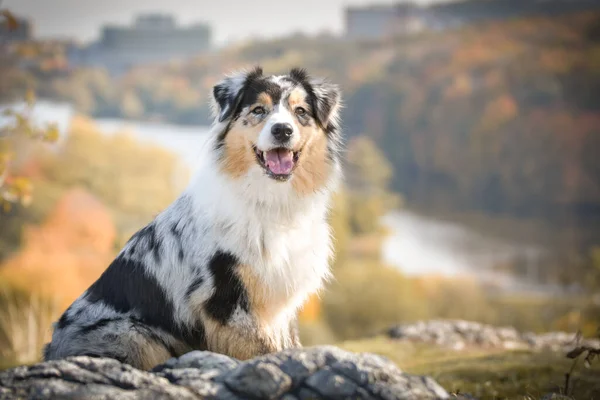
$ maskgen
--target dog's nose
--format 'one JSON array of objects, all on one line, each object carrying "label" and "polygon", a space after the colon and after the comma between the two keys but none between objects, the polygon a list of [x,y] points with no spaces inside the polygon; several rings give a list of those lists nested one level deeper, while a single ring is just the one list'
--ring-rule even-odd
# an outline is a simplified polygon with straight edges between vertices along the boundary
[{"label": "dog's nose", "polygon": [[281,142],[285,142],[289,140],[293,133],[293,127],[288,123],[277,123],[272,126],[271,132],[274,138]]}]

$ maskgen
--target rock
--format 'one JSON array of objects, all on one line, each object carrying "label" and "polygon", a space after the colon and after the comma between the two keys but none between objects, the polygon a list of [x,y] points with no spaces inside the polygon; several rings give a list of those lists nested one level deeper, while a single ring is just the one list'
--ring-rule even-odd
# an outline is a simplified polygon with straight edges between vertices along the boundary
[{"label": "rock", "polygon": [[290,400],[313,399],[450,399],[449,394],[432,379],[403,373],[390,361],[382,357],[370,354],[355,354],[330,346],[289,350],[243,362],[215,353],[195,351],[168,361],[148,372],[139,370],[111,359],[76,357],[20,367],[0,373],[0,399],[149,399],[283,399]]},{"label": "rock", "polygon": [[540,400],[574,400],[572,397],[560,394],[552,393],[551,393],[543,396]]},{"label": "rock", "polygon": [[[458,320],[433,320],[425,322],[397,325],[388,330],[388,334],[391,338],[396,339],[432,343],[457,350],[461,350],[468,347],[501,348],[508,349],[526,349],[538,351],[546,350],[555,351],[570,351],[575,345],[575,333],[555,332],[537,335],[529,332],[522,333],[511,327],[498,327],[474,322]],[[600,347],[600,340],[583,340],[580,344],[592,347]]]}]

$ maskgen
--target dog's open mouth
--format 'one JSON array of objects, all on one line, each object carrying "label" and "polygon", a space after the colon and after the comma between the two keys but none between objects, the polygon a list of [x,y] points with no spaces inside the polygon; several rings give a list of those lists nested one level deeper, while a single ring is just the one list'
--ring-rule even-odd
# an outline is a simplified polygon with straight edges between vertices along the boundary
[{"label": "dog's open mouth", "polygon": [[270,177],[279,180],[286,180],[290,178],[299,159],[300,151],[293,151],[286,148],[277,148],[266,151],[261,151],[255,147],[254,149],[258,162],[265,170]]}]

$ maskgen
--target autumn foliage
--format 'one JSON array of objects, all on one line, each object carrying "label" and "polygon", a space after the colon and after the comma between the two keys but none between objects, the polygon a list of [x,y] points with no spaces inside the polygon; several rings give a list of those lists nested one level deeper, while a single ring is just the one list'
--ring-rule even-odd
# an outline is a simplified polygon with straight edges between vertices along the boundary
[{"label": "autumn foliage", "polygon": [[22,248],[0,267],[0,280],[26,289],[31,292],[58,299],[64,309],[80,295],[96,280],[108,265],[114,255],[114,245],[116,237],[116,230],[110,214],[106,207],[92,195],[81,189],[72,189],[60,199],[43,224],[39,226],[28,226],[25,230]]}]

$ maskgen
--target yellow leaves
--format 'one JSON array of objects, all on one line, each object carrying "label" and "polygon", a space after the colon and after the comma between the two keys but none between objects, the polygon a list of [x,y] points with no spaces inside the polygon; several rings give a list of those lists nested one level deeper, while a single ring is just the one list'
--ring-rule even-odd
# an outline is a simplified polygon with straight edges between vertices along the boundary
[{"label": "yellow leaves", "polygon": [[60,135],[59,128],[58,130],[58,125],[55,123],[53,123],[48,125],[47,129],[45,130],[45,134],[44,139],[48,142],[52,143],[57,141]]},{"label": "yellow leaves", "polygon": [[32,121],[31,116],[36,98],[34,91],[32,89],[28,89],[24,97],[25,103],[25,110],[21,111],[10,109],[3,111],[3,116],[7,118],[8,122],[0,128],[0,212],[9,212],[13,203],[19,203],[24,206],[30,205],[32,198],[32,186],[30,181],[24,177],[12,176],[11,171],[11,161],[15,158],[17,149],[22,148],[17,144],[27,140],[39,140],[47,142],[56,142],[60,135],[57,124],[50,124],[44,127],[38,127]]},{"label": "yellow leaves", "polygon": [[[19,177],[8,181],[2,186],[0,186],[0,211],[7,213],[11,211],[13,203],[19,203],[25,207],[31,204],[32,198],[32,186],[29,180],[25,178]],[[1,180],[0,184],[2,184]]]}]

